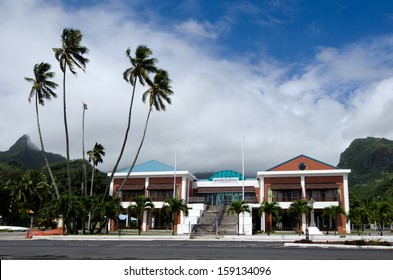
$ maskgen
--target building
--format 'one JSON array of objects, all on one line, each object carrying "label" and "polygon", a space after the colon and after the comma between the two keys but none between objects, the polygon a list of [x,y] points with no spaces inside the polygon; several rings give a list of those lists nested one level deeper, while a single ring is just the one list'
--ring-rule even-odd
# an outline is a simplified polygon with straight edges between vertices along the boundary
[{"label": "building", "polygon": [[[188,233],[201,217],[209,205],[227,205],[234,201],[244,199],[250,207],[251,212],[240,215],[240,225],[238,230],[240,234],[250,235],[258,231],[265,231],[267,222],[265,216],[259,217],[258,210],[262,201],[275,202],[284,210],[281,221],[276,221],[275,227],[281,230],[291,230],[295,229],[294,220],[287,211],[292,202],[299,199],[312,200],[316,225],[321,231],[326,227],[332,227],[332,220],[322,215],[323,208],[333,205],[340,205],[349,213],[348,179],[349,169],[340,169],[304,155],[300,155],[276,166],[266,171],[258,171],[256,178],[243,178],[243,174],[230,170],[224,170],[217,172],[205,179],[198,179],[188,171],[176,170],[172,167],[155,161],[151,161],[135,166],[121,191],[121,202],[124,210],[130,205],[133,198],[139,195],[150,197],[154,203],[154,209],[145,211],[142,228],[147,231],[154,228],[170,227],[168,219],[161,210],[165,200],[174,196],[182,199],[188,204],[189,214],[186,218],[182,213],[176,217],[175,229],[178,234]],[[128,170],[122,170],[116,173],[111,183],[110,194],[115,195],[126,175]],[[350,226],[343,214],[338,219],[338,233],[350,233]],[[308,216],[302,214],[300,230],[304,231],[310,222]],[[125,226],[129,225],[130,217],[126,216]]]}]

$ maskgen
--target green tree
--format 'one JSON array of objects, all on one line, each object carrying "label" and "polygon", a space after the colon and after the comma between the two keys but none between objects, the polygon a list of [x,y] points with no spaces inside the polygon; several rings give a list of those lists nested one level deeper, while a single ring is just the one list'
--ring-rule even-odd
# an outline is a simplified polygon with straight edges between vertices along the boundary
[{"label": "green tree", "polygon": [[51,200],[52,196],[45,174],[43,172],[36,170],[30,170],[20,176],[20,177],[12,179],[7,182],[6,188],[9,192],[11,199],[11,206],[14,210],[19,211],[26,213],[27,210],[31,210],[35,213],[38,213],[44,203],[45,202]]},{"label": "green tree", "polygon": [[75,195],[62,195],[56,205],[56,210],[63,216],[65,228],[64,226],[64,234],[73,233],[73,234],[77,233],[77,220],[82,218],[86,216],[87,212],[83,198],[79,196]]},{"label": "green tree", "polygon": [[237,214],[237,233],[239,236],[239,215],[242,213],[246,212],[250,213],[249,205],[244,201],[233,201],[230,206],[227,212],[229,214],[233,214],[233,213]]},{"label": "green tree", "polygon": [[369,208],[369,211],[373,221],[378,224],[380,231],[380,235],[383,236],[383,232],[384,226],[387,223],[392,221],[393,219],[393,207],[391,203],[387,201],[375,201],[373,202],[372,202]]},{"label": "green tree", "polygon": [[302,214],[306,214],[307,215],[310,211],[311,210],[310,207],[305,199],[300,199],[292,202],[288,209],[288,213],[291,214],[295,215],[296,217],[299,233],[300,236],[301,232],[300,227],[302,218]]},{"label": "green tree", "polygon": [[93,148],[87,152],[89,158],[89,162],[93,162],[92,169],[91,185],[90,190],[90,195],[91,197],[93,193],[94,179],[95,171],[98,164],[103,162],[103,158],[101,157],[105,156],[105,148],[100,144],[96,142]]},{"label": "green tree", "polygon": [[35,65],[33,70],[34,78],[25,77],[26,81],[33,83],[32,87],[29,94],[28,100],[30,103],[32,99],[35,98],[35,109],[36,113],[37,125],[41,147],[41,150],[55,191],[57,199],[61,198],[60,197],[57,185],[45,153],[44,145],[41,131],[38,104],[44,106],[45,102],[52,99],[58,97],[54,91],[58,86],[58,84],[50,80],[55,76],[55,73],[50,71],[52,67],[47,63],[42,62]]},{"label": "green tree", "polygon": [[343,214],[345,215],[346,213],[344,209],[341,205],[335,206],[337,205],[332,205],[328,207],[326,207],[324,208],[323,213],[324,216],[330,216],[333,221],[335,226],[334,227],[334,235],[336,235],[336,232],[338,228],[338,219],[339,215]]},{"label": "green tree", "polygon": [[144,211],[154,209],[154,204],[150,198],[140,195],[132,199],[131,205],[127,208],[128,212],[135,213],[136,213],[137,217],[138,227],[138,234],[140,235],[142,230],[142,226],[143,220]]},{"label": "green tree", "polygon": [[175,198],[169,198],[164,201],[163,207],[162,205],[162,210],[170,215],[172,219],[172,235],[176,234],[175,233],[175,220],[179,213],[183,212],[185,216],[188,216],[188,208],[186,203],[183,199]]},{"label": "green tree", "polygon": [[347,219],[350,220],[354,227],[357,227],[358,233],[359,236],[361,230],[363,233],[364,228],[363,225],[367,222],[368,218],[368,213],[364,208],[360,207],[356,207],[352,209],[351,209],[349,215],[348,213]]},{"label": "green tree", "polygon": [[269,203],[268,201],[263,201],[261,204],[261,205],[258,210],[259,217],[260,215],[261,217],[263,212],[264,213],[267,215],[266,220],[267,218],[268,225],[267,232],[269,236],[272,228],[270,221],[276,217],[280,216],[282,211],[281,207],[276,203],[278,202],[273,202]]},{"label": "green tree", "polygon": [[165,102],[171,105],[171,100],[169,96],[173,94],[172,89],[170,85],[171,81],[166,70],[159,69],[156,74],[153,81],[150,81],[150,79],[146,79],[146,80],[150,87],[147,91],[145,91],[142,97],[142,100],[145,104],[148,99],[149,108],[145,124],[143,135],[135,157],[127,174],[119,188],[117,196],[119,196],[123,187],[128,179],[131,172],[134,167],[137,160],[145,139],[147,128],[151,113],[154,109],[158,111],[165,111],[166,107]]},{"label": "green tree", "polygon": [[66,144],[67,172],[67,182],[70,196],[72,193],[71,183],[70,162],[69,139],[67,117],[66,94],[66,73],[68,68],[71,73],[76,76],[77,74],[75,67],[80,68],[85,72],[86,64],[90,61],[82,55],[88,54],[88,48],[81,45],[81,43],[83,36],[80,30],[76,29],[69,28],[65,28],[62,33],[61,37],[62,47],[58,48],[52,48],[55,54],[55,56],[60,65],[60,68],[63,73],[63,109],[64,121]]},{"label": "green tree", "polygon": [[123,76],[124,80],[132,85],[132,92],[128,115],[128,119],[127,126],[120,153],[112,171],[110,178],[109,183],[106,188],[105,193],[106,194],[108,193],[109,187],[110,182],[112,182],[113,178],[122,157],[126,145],[131,124],[132,109],[137,81],[143,86],[145,85],[145,82],[148,77],[149,73],[155,73],[157,70],[155,64],[157,60],[155,58],[151,58],[152,52],[147,46],[141,45],[137,47],[135,53],[135,57],[132,57],[130,47],[126,51],[126,55],[130,62],[132,66],[124,71]]}]

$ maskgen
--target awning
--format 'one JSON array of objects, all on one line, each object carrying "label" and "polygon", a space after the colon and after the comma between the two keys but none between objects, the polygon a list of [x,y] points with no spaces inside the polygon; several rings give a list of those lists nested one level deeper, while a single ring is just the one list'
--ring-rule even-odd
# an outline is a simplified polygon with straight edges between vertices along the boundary
[{"label": "awning", "polygon": [[151,184],[153,185],[148,185],[147,189],[150,190],[173,190],[174,186],[173,184]]},{"label": "awning", "polygon": [[124,185],[122,189],[123,191],[126,190],[142,190],[146,187],[143,185]]},{"label": "awning", "polygon": [[[235,186],[237,187],[216,187],[212,188],[208,187],[201,187],[197,189],[198,193],[241,193],[242,191],[242,187]],[[255,191],[254,187],[246,186],[248,187],[244,187],[244,191],[247,192],[253,192]]]},{"label": "awning", "polygon": [[295,189],[299,189],[301,190],[302,188],[300,184],[273,184],[269,187],[273,190],[286,190]]}]

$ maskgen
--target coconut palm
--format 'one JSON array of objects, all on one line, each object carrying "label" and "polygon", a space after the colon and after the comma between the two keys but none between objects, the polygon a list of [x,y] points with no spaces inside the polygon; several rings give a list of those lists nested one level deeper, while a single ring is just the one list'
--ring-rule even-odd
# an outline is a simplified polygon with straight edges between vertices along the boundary
[{"label": "coconut palm", "polygon": [[69,191],[69,195],[73,194],[72,193],[71,183],[70,162],[69,139],[67,119],[66,94],[66,73],[68,68],[71,73],[76,76],[77,74],[75,67],[80,68],[85,72],[86,64],[90,61],[82,55],[88,54],[88,48],[81,45],[81,41],[83,36],[80,30],[76,29],[69,28],[65,28],[62,33],[61,37],[62,47],[58,48],[52,48],[58,61],[60,65],[60,68],[63,73],[63,109],[66,144],[67,172],[67,180]]},{"label": "coconut palm", "polygon": [[324,216],[328,216],[329,217],[333,220],[334,224],[334,235],[336,235],[336,233],[338,225],[337,221],[339,215],[343,214],[345,215],[346,213],[344,209],[341,205],[332,205],[328,207],[326,207],[324,208],[323,213]]},{"label": "coconut palm", "polygon": [[126,51],[126,55],[130,62],[132,66],[124,71],[123,76],[124,80],[132,85],[133,88],[131,98],[129,109],[127,126],[120,153],[114,167],[110,177],[109,182],[105,190],[105,194],[108,193],[109,185],[112,181],[115,173],[122,157],[126,145],[131,124],[132,109],[137,81],[143,86],[144,86],[149,73],[153,73],[157,70],[155,66],[156,60],[155,58],[151,58],[152,52],[147,46],[141,45],[137,47],[135,53],[135,57],[132,57],[130,47]]},{"label": "coconut palm", "polygon": [[300,227],[302,218],[301,219],[302,214],[307,214],[310,212],[311,208],[305,199],[300,199],[292,202],[288,209],[288,213],[296,215],[299,232],[299,236],[301,233]]},{"label": "coconut palm", "polygon": [[82,118],[82,159],[82,184],[81,195],[87,195],[87,174],[86,169],[85,150],[85,144],[84,139],[85,139],[84,135],[85,129],[84,130],[85,124],[85,112],[87,109],[87,104],[83,102],[82,103],[82,107],[83,111]]},{"label": "coconut palm", "polygon": [[54,77],[55,73],[50,71],[51,69],[51,65],[47,63],[42,62],[35,65],[33,70],[34,78],[25,77],[26,81],[33,83],[28,99],[29,103],[35,97],[35,109],[36,113],[37,125],[41,147],[41,149],[49,174],[58,200],[60,198],[58,188],[51,169],[47,158],[45,152],[43,140],[41,131],[38,104],[44,106],[46,100],[50,100],[57,97],[56,93],[54,91],[59,85],[50,80]]},{"label": "coconut palm", "polygon": [[185,216],[188,216],[188,208],[186,203],[183,199],[175,198],[169,198],[167,199],[166,199],[162,207],[162,210],[166,212],[171,216],[172,220],[172,235],[176,234],[174,229],[176,216],[181,212],[183,212]]},{"label": "coconut palm", "polygon": [[142,229],[143,218],[144,212],[145,210],[154,209],[154,204],[151,199],[142,195],[140,195],[132,199],[131,205],[127,208],[128,212],[132,212],[136,213],[137,217],[138,227],[138,233],[140,236]]},{"label": "coconut palm", "polygon": [[173,94],[171,86],[170,87],[171,80],[169,79],[167,71],[159,69],[156,74],[153,81],[151,81],[148,79],[146,80],[150,87],[147,91],[145,91],[142,97],[142,100],[145,104],[148,99],[149,108],[145,124],[143,135],[135,157],[127,174],[119,188],[117,195],[119,196],[123,187],[128,179],[131,172],[134,167],[145,139],[147,128],[151,113],[154,109],[158,111],[165,111],[166,107],[165,102],[171,105],[171,100],[169,96]]},{"label": "coconut palm", "polygon": [[282,209],[281,208],[277,203],[278,202],[273,202],[269,203],[268,201],[263,201],[261,204],[261,205],[258,210],[259,217],[260,215],[261,217],[263,212],[264,213],[268,216],[267,219],[268,223],[267,230],[268,235],[270,235],[271,226],[271,221],[273,217],[278,217],[281,213]]},{"label": "coconut palm", "polygon": [[244,201],[233,201],[230,206],[230,207],[227,212],[229,214],[237,213],[237,233],[239,236],[239,215],[242,213],[246,212],[250,213],[249,205]]},{"label": "coconut palm", "polygon": [[92,170],[91,185],[90,190],[90,195],[91,197],[93,193],[94,179],[95,171],[98,164],[103,162],[103,158],[101,157],[105,156],[105,149],[102,144],[96,143],[95,144],[92,150],[89,150],[87,153],[89,158],[89,162],[91,162],[93,163]]}]

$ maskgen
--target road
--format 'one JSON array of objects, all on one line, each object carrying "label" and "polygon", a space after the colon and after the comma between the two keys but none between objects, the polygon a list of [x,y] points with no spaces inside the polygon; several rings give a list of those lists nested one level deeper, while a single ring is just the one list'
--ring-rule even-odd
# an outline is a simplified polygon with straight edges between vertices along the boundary
[{"label": "road", "polygon": [[172,240],[168,241],[141,241],[88,241],[54,240],[36,240],[23,239],[19,240],[0,240],[0,260],[26,260],[30,259],[43,260],[141,260],[149,259],[156,260],[170,260],[179,259],[188,260],[192,259],[203,260],[222,260],[226,259],[233,260],[329,260],[393,260],[393,250],[361,249],[313,248],[298,248],[284,247],[283,243],[277,242],[203,241],[195,241],[191,240],[177,241]]}]

